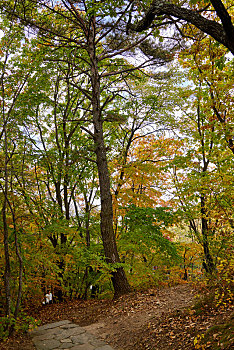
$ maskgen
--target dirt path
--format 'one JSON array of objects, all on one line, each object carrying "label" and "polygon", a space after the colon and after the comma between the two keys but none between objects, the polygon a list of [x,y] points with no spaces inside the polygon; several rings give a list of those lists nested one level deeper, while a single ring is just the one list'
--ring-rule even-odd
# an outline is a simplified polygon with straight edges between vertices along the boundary
[{"label": "dirt path", "polygon": [[[89,332],[108,343],[116,350],[142,350],[151,349],[155,350],[180,349],[192,349],[191,346],[187,348],[173,345],[173,347],[166,346],[165,337],[168,338],[167,334],[170,334],[171,330],[168,326],[168,321],[164,326],[160,325],[160,321],[170,316],[172,312],[178,312],[182,309],[191,306],[193,303],[195,293],[190,285],[184,284],[173,287],[161,289],[151,289],[146,292],[131,293],[122,297],[116,301],[106,300],[95,300],[83,301],[79,300],[69,301],[65,303],[48,305],[48,307],[40,307],[31,314],[36,318],[42,320],[42,324],[45,324],[66,319],[83,327]],[[0,348],[6,350],[31,350],[35,349],[29,336],[17,337],[11,339]],[[159,338],[163,341],[163,346],[147,345],[155,341],[155,333],[151,340],[151,330],[156,330]],[[163,326],[164,332],[160,333]]]},{"label": "dirt path", "polygon": [[110,343],[116,350],[125,350],[138,349],[139,345],[139,338],[143,330],[146,329],[152,320],[156,323],[160,319],[162,315],[170,314],[171,312],[179,310],[192,305],[194,298],[194,293],[190,286],[186,285],[179,285],[179,286],[163,289],[158,291],[152,290],[146,293],[137,293],[134,298],[129,296],[122,298],[112,305],[109,311],[109,315],[106,315],[105,319],[101,319],[100,321],[85,327],[87,331]]}]

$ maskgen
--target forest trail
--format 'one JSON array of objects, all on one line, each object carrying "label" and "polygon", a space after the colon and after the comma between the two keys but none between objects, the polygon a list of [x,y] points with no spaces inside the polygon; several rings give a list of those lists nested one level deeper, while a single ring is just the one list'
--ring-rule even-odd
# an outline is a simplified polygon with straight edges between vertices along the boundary
[{"label": "forest trail", "polygon": [[169,288],[158,290],[153,289],[145,293],[136,293],[136,296],[129,299],[128,296],[123,297],[114,304],[110,309],[110,315],[93,324],[84,327],[87,331],[104,340],[114,347],[116,350],[120,350],[124,349],[128,350],[133,349],[139,349],[139,345],[140,337],[150,325],[151,321],[157,323],[163,315],[167,315],[193,305],[194,299],[194,292],[189,285],[184,284]]},{"label": "forest trail", "polygon": [[[113,349],[119,350],[126,349],[139,349],[139,338],[142,333],[150,324],[152,320],[159,321],[162,315],[166,315],[192,305],[194,297],[194,293],[189,285],[180,285],[178,286],[159,290],[151,289],[146,292],[136,293],[132,293],[112,302],[109,308],[105,308],[104,314],[97,322],[81,327],[67,321],[62,321],[40,327],[32,333],[34,334],[33,340],[38,349],[52,349],[49,345],[57,349],[59,342],[63,342],[67,339],[67,342],[60,344],[60,348],[83,349],[87,350],[92,349],[104,350]],[[93,317],[98,318],[99,308],[92,308],[92,306],[87,311],[87,319],[79,322],[76,318],[76,313],[73,309],[70,314],[77,323],[82,324],[87,323],[89,318],[88,314],[91,312]],[[61,327],[69,327],[62,332]],[[109,346],[105,344],[105,342],[113,346],[113,348]],[[77,340],[77,345],[73,342]],[[42,346],[44,341],[44,347]]]},{"label": "forest trail", "polygon": [[[135,349],[139,350],[152,349],[157,350],[178,349],[193,349],[191,341],[187,348],[180,334],[178,334],[179,339],[174,338],[175,344],[171,347],[169,342],[167,347],[167,339],[172,340],[169,334],[173,334],[173,330],[169,321],[167,320],[164,326],[160,323],[165,319],[173,319],[173,314],[180,314],[184,308],[192,306],[194,299],[195,292],[189,284],[183,284],[174,287],[159,289],[154,288],[144,292],[134,292],[124,296],[115,301],[107,300],[70,301],[60,304],[54,304],[35,310],[34,316],[42,320],[42,324],[46,324],[63,320],[68,320],[82,327],[87,332],[92,334],[97,338],[104,341],[116,350],[131,350]],[[23,340],[15,340],[14,344],[10,342],[3,347],[4,350],[31,350],[35,349],[30,337],[25,336]],[[179,325],[184,333],[184,320]],[[155,332],[157,332],[158,342],[158,347],[155,342]],[[160,338],[164,343],[160,346]],[[153,336],[153,344],[150,337]],[[146,344],[152,344],[152,347]]]}]

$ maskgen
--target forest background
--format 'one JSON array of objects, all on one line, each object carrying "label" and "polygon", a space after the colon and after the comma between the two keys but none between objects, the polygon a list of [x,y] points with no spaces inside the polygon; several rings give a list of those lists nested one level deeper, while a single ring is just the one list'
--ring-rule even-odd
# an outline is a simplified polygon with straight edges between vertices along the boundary
[{"label": "forest background", "polygon": [[203,281],[206,275],[216,288],[215,298],[218,305],[230,302],[233,261],[231,257],[231,243],[233,231],[233,96],[234,61],[232,57],[234,37],[232,1],[160,1],[67,1],[21,0],[17,1],[1,1],[1,62],[1,127],[0,131],[1,191],[0,251],[1,257],[1,333],[5,336],[23,319],[23,324],[32,322],[22,312],[26,304],[41,303],[46,292],[52,291],[56,303],[68,298],[118,297],[133,290],[198,278]]}]

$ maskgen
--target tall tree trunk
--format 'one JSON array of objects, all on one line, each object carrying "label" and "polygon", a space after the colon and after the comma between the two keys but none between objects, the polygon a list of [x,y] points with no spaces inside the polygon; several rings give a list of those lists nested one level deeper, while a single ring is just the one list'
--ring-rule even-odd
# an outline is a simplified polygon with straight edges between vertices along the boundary
[{"label": "tall tree trunk", "polygon": [[[201,230],[202,236],[202,242],[204,254],[204,260],[203,265],[207,273],[212,273],[215,268],[212,257],[210,253],[208,235],[209,230],[207,218],[206,192],[207,190],[205,185],[203,189],[203,183],[205,179],[210,161],[209,158],[213,148],[213,137],[210,138],[208,155],[206,155],[205,139],[204,126],[204,120],[201,113],[200,104],[200,100],[198,100],[197,112],[198,120],[198,132],[199,132],[202,151],[202,155],[203,163],[201,177],[202,175],[202,186],[200,198],[200,204],[201,220],[202,226]],[[201,92],[201,80],[199,83],[199,92]]]},{"label": "tall tree trunk", "polygon": [[5,97],[4,80],[4,71],[1,77],[2,99],[2,106],[3,124],[4,146],[5,157],[4,160],[4,185],[3,190],[4,194],[2,212],[3,225],[4,243],[5,266],[4,277],[5,296],[6,304],[5,312],[6,316],[11,316],[11,291],[10,287],[11,273],[9,250],[8,225],[7,227],[7,209],[8,187],[8,155],[7,132],[7,123],[5,111],[5,102],[4,95]]},{"label": "tall tree trunk", "polygon": [[8,230],[6,218],[6,212],[7,202],[5,197],[4,199],[2,211],[3,224],[4,238],[4,244],[5,264],[4,279],[5,295],[6,305],[5,312],[6,316],[10,316],[11,312],[11,298],[10,283],[11,273],[10,264],[9,249]]},{"label": "tall tree trunk", "polygon": [[207,215],[206,208],[206,201],[204,196],[201,196],[200,199],[201,206],[202,224],[202,234],[203,246],[205,261],[203,264],[204,268],[205,268],[206,272],[211,273],[214,271],[214,265],[212,257],[210,253],[208,237],[208,224],[206,216]]},{"label": "tall tree trunk", "polygon": [[[120,259],[117,250],[113,227],[113,212],[112,197],[110,189],[110,180],[108,168],[105,144],[104,143],[103,126],[100,103],[100,77],[98,73],[98,61],[95,50],[95,20],[94,18],[88,39],[88,52],[90,57],[91,67],[92,102],[92,113],[94,129],[94,141],[100,188],[101,206],[101,232],[104,250],[107,262],[112,264],[116,263],[120,263]],[[114,289],[114,297],[116,298],[131,291],[130,290],[130,286],[128,282],[123,267],[118,267],[112,274],[112,281]]]},{"label": "tall tree trunk", "polygon": [[17,233],[16,231],[15,220],[14,223],[15,229],[14,227],[15,242],[16,254],[18,259],[19,265],[18,285],[18,291],[16,304],[14,313],[14,317],[17,318],[19,313],[21,301],[22,294],[23,280],[23,260],[20,252],[20,248]]}]

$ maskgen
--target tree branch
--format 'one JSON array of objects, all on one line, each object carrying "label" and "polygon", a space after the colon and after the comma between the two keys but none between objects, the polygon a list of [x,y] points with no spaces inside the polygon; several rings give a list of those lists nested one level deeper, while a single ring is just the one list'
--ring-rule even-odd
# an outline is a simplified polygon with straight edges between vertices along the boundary
[{"label": "tree branch", "polygon": [[198,11],[185,8],[165,1],[159,0],[153,0],[148,10],[143,17],[138,23],[134,24],[128,24],[129,28],[133,31],[140,32],[149,28],[154,20],[154,19],[163,15],[172,16],[185,21],[197,27],[198,29],[214,38],[214,39],[222,44],[226,47],[234,54],[234,27],[232,23],[231,18],[224,6],[220,0],[212,0],[211,2],[215,10],[217,15],[221,20],[222,24],[217,23],[216,21],[210,20],[200,15]]}]

